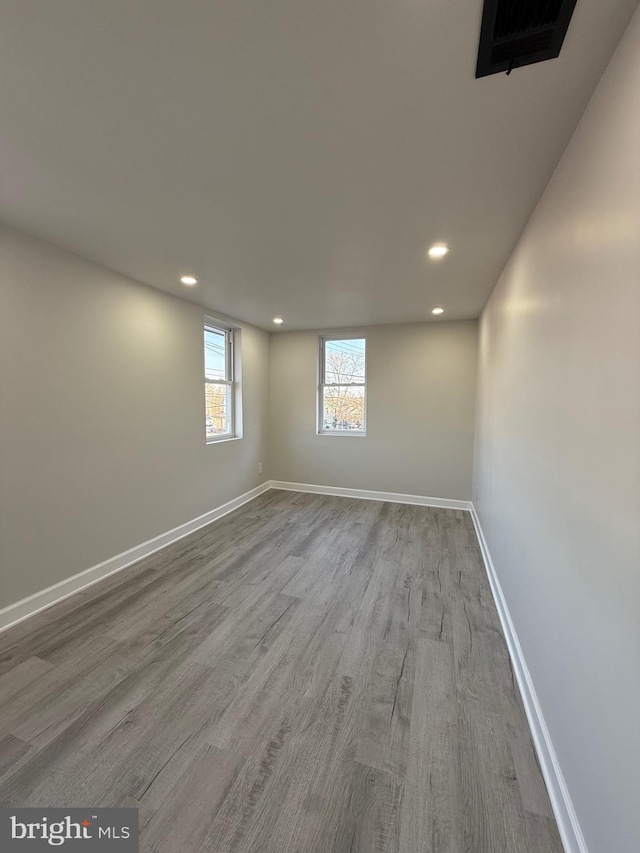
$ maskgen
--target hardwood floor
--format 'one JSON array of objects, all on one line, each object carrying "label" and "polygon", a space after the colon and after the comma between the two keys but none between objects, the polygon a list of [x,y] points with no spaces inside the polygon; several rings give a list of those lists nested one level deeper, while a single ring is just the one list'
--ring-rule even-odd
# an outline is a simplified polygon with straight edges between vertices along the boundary
[{"label": "hardwood floor", "polygon": [[117,575],[0,635],[0,803],[15,806],[136,806],[140,809],[141,850],[147,853],[543,853],[561,853],[562,848],[532,744],[469,515],[463,512],[271,490],[246,506]]}]

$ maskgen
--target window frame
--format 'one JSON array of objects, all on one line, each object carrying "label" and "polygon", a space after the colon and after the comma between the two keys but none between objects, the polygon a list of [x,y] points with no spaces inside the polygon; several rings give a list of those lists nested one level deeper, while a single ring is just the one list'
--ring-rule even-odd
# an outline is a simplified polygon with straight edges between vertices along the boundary
[{"label": "window frame", "polygon": [[[367,407],[368,351],[368,340],[366,335],[358,332],[345,332],[333,334],[323,334],[319,336],[318,377],[316,399],[317,414],[316,419],[316,435],[324,436],[365,437],[367,433],[368,417]],[[344,386],[362,387],[363,391],[364,425],[361,430],[341,429],[325,429],[324,424],[324,389],[330,387],[346,387]],[[327,342],[340,340],[365,340],[364,365],[364,382],[360,383],[353,382],[349,383],[326,383],[326,366],[325,351]]]},{"label": "window frame", "polygon": [[[225,378],[220,380],[207,378],[206,373],[206,360],[204,365],[205,397],[205,436],[206,444],[211,444],[236,438],[236,400],[237,386],[235,372],[235,329],[213,318],[204,318],[203,332],[209,331],[224,335],[225,341]],[[209,437],[206,432],[206,391],[208,385],[221,385],[227,387],[228,415],[228,422],[229,430]]]}]

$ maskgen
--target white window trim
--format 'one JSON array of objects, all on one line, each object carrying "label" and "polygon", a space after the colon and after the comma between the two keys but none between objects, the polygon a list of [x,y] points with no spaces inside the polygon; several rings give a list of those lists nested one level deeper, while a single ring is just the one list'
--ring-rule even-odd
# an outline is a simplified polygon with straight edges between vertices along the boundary
[{"label": "white window trim", "polygon": [[226,376],[224,380],[207,379],[205,369],[205,389],[208,384],[219,385],[224,385],[228,387],[229,413],[229,431],[212,436],[207,436],[205,431],[206,444],[214,444],[221,441],[228,441],[241,437],[236,434],[235,426],[236,422],[236,404],[237,384],[235,380],[235,341],[234,328],[212,318],[206,317],[204,323],[204,329],[225,334],[226,361]]},{"label": "white window trim", "polygon": [[[368,366],[368,340],[366,335],[356,332],[344,332],[346,333],[319,335],[318,372],[318,377],[316,399],[317,414],[316,419],[316,433],[320,436],[343,437],[365,437],[367,433],[368,414],[367,410],[368,398],[367,388]],[[323,393],[325,387],[338,387],[346,385],[364,388],[364,428],[360,430],[333,430],[325,429],[323,425]],[[365,381],[361,383],[325,383],[325,345],[326,341],[343,340],[352,340],[357,339],[365,341]]]}]

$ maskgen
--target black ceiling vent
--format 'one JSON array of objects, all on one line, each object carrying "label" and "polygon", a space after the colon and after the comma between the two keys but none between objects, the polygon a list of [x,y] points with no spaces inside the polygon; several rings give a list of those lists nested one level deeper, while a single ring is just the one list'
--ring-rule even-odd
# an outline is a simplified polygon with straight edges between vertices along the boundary
[{"label": "black ceiling vent", "polygon": [[577,0],[485,0],[477,63],[476,78],[500,72],[509,72],[514,68],[554,58],[559,55]]}]

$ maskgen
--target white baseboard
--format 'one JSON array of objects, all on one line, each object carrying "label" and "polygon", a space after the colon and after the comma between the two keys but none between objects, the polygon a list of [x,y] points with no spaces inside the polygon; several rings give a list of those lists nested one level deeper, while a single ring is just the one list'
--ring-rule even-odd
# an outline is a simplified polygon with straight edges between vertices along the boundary
[{"label": "white baseboard", "polygon": [[471,512],[487,573],[519,687],[537,755],[547,787],[561,837],[566,853],[589,853],[559,763],[536,693],[533,683],[488,547],[475,507],[472,505]]},{"label": "white baseboard", "polygon": [[272,480],[270,484],[271,488],[285,490],[347,497],[360,499],[381,501],[450,509],[471,511],[472,505],[471,501],[449,499],[358,489],[278,481]]},{"label": "white baseboard", "polygon": [[0,632],[5,630],[121,570],[171,544],[233,511],[271,488],[271,480],[198,517],[81,572],[6,607],[0,611]]}]

